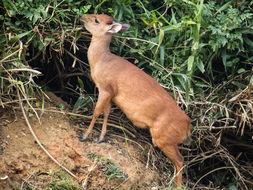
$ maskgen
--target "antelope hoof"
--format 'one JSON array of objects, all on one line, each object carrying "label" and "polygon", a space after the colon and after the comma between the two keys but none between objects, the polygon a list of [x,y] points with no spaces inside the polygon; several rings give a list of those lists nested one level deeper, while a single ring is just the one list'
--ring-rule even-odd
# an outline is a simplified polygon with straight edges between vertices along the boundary
[{"label": "antelope hoof", "polygon": [[99,143],[104,142],[104,139],[99,138],[96,143],[97,144],[101,144]]},{"label": "antelope hoof", "polygon": [[78,137],[80,142],[83,142],[88,139],[85,137]]}]

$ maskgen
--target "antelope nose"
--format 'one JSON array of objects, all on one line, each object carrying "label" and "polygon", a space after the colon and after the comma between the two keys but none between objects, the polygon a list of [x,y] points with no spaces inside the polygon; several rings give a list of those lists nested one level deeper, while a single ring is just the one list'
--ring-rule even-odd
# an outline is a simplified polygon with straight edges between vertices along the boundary
[{"label": "antelope nose", "polygon": [[79,20],[83,23],[85,23],[86,19],[87,19],[86,16],[81,16]]}]

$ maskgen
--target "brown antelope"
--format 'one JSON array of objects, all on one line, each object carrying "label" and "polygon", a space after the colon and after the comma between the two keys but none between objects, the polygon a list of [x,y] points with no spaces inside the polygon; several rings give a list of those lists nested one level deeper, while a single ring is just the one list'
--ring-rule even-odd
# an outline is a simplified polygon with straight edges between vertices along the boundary
[{"label": "brown antelope", "polygon": [[178,144],[182,143],[190,134],[190,119],[181,109],[167,92],[155,80],[140,69],[123,58],[111,53],[109,48],[111,40],[113,34],[118,32],[122,33],[129,29],[130,25],[120,23],[111,17],[106,15],[92,15],[83,16],[79,19],[84,23],[85,28],[92,34],[92,39],[88,51],[88,58],[90,66],[91,76],[97,87],[99,92],[97,103],[94,112],[92,120],[84,136],[79,138],[82,142],[88,137],[92,130],[97,117],[102,113],[104,117],[101,134],[98,140],[98,144],[103,140],[106,133],[107,120],[111,107],[112,101],[122,110],[135,126],[142,128],[149,128],[152,137],[152,141],[154,145],[159,147],[164,153],[175,165],[177,174],[175,186],[180,188],[182,181],[183,158],[178,149]]}]

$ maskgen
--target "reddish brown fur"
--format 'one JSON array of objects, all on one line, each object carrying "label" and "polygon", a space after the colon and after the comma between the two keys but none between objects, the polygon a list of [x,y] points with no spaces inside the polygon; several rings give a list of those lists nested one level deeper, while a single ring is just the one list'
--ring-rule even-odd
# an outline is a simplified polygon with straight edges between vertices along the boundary
[{"label": "reddish brown fur", "polygon": [[[180,188],[182,181],[182,174],[183,158],[178,149],[178,144],[182,143],[190,133],[190,119],[181,109],[171,97],[154,79],[138,68],[126,60],[110,52],[109,47],[112,35],[109,31],[118,27],[120,28],[119,24],[113,25],[115,21],[113,18],[106,15],[90,15],[80,18],[84,23],[85,27],[92,35],[92,40],[88,52],[88,57],[91,70],[91,75],[99,91],[99,95],[97,104],[95,108],[93,118],[89,127],[84,136],[84,140],[91,132],[97,117],[103,112],[104,114],[104,120],[102,128],[102,132],[99,141],[103,140],[106,130],[106,125],[112,102],[116,103],[133,123],[140,128],[149,128],[154,145],[158,146],[171,161],[175,164],[177,173],[176,180],[176,186]],[[121,30],[114,30],[113,33],[120,32],[125,32],[130,26],[123,24]],[[96,18],[99,24],[95,22]]]}]

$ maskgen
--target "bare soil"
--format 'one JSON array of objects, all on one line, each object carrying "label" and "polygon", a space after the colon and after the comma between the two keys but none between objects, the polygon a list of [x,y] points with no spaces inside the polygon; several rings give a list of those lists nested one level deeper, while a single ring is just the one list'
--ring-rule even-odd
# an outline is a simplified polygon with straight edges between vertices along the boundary
[{"label": "bare soil", "polygon": [[[87,189],[149,189],[156,189],[158,174],[154,171],[146,167],[147,160],[143,160],[142,150],[134,142],[126,141],[122,138],[112,137],[109,141],[99,144],[95,143],[98,136],[93,134],[90,139],[84,142],[79,142],[76,129],[80,127],[70,122],[69,118],[61,113],[54,113],[44,112],[41,116],[41,125],[33,114],[29,119],[34,131],[41,142],[52,156],[77,176],[79,180],[73,179],[74,183],[78,185],[81,189],[83,182],[83,187]],[[34,139],[29,130],[21,112],[14,113],[14,111],[0,108],[0,189],[8,190],[11,189],[21,189],[27,186],[42,189],[48,186],[52,180],[52,174],[62,169],[51,160],[39,146]],[[123,172],[126,178],[115,178],[109,181],[104,172],[105,169],[100,160],[109,160]],[[91,159],[91,155],[96,155],[101,159]]]}]

